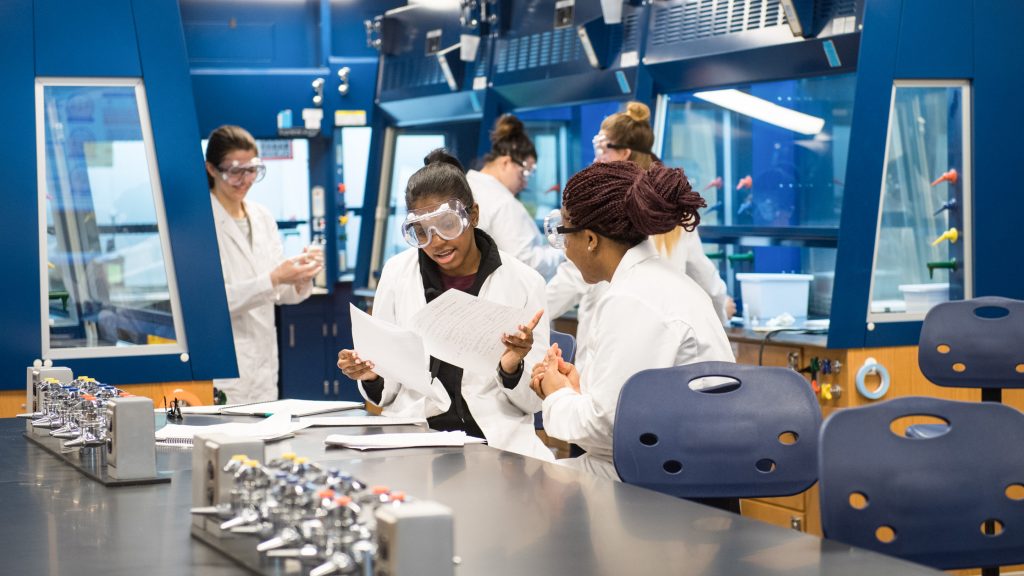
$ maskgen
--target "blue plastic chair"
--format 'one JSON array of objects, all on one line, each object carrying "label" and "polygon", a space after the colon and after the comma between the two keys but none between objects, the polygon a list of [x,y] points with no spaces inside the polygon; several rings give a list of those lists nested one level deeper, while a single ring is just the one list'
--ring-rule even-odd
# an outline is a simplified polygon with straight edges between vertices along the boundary
[{"label": "blue plastic chair", "polygon": [[550,341],[553,345],[557,343],[562,351],[563,359],[568,362],[573,362],[575,353],[575,339],[573,335],[566,333],[550,330]]},{"label": "blue plastic chair", "polygon": [[[928,380],[942,387],[981,388],[985,400],[999,400],[1002,388],[1024,388],[1024,362],[1016,344],[1024,341],[1024,302],[1000,297],[985,297],[970,300],[941,303],[931,309],[923,322],[918,351],[918,365]],[[906,435],[911,438],[928,438],[943,434],[946,427],[940,424],[919,424],[907,428]]]},{"label": "blue plastic chair", "polygon": [[[575,339],[573,335],[566,333],[550,330],[550,342],[553,344],[557,343],[563,355],[563,359],[568,362],[573,362],[575,353]],[[542,412],[536,412],[534,418],[535,430],[543,430],[543,421]]]},{"label": "blue plastic chair", "polygon": [[1024,388],[1024,355],[1020,352],[1024,343],[1024,302],[1000,297],[986,297],[969,300],[940,303],[928,312],[922,327],[918,351],[919,366],[927,379],[940,386],[990,389]]},{"label": "blue plastic chair", "polygon": [[[817,479],[817,446],[821,417],[819,405],[805,378],[787,368],[750,366],[723,362],[707,362],[639,372],[627,381],[620,392],[613,435],[613,461],[622,481],[683,498],[736,498],[792,495],[808,489]],[[688,383],[707,377],[723,377],[736,380],[732,384],[696,391]]]},{"label": "blue plastic chair", "polygon": [[[823,531],[828,538],[942,569],[1011,564],[1024,561],[1024,501],[1018,491],[1024,492],[1024,450],[1019,449],[1024,436],[1024,414],[1002,404],[962,402],[920,397],[907,397],[859,408],[837,411],[823,424],[819,449],[821,511]],[[948,421],[946,433],[930,438],[908,438],[890,429],[896,419],[921,414]],[[985,535],[982,529],[987,520],[1001,528],[1000,535]]]}]

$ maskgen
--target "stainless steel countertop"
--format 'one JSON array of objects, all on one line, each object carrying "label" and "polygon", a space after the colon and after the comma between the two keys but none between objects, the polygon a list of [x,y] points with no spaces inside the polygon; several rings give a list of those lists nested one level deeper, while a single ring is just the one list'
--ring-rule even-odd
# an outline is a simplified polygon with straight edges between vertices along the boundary
[{"label": "stainless steel countertop", "polygon": [[809,346],[823,348],[827,348],[828,333],[814,332],[810,333],[781,331],[769,333],[756,331],[741,327],[730,327],[725,329],[728,337],[731,341],[741,341],[759,344],[768,336],[768,345],[778,345]]},{"label": "stainless steel countertop", "polygon": [[[324,448],[323,439],[340,428],[314,428],[299,432],[295,438],[268,445],[268,458],[289,451],[348,471],[367,482],[405,491],[414,497],[438,501],[454,509],[456,553],[463,561],[456,571],[459,576],[700,574],[704,575],[910,575],[943,574],[916,565],[748,519],[625,484],[603,480],[563,466],[545,463],[476,444],[465,448],[411,449],[362,453],[346,449]],[[171,484],[105,488],[22,438],[23,420],[5,419],[0,422],[0,538],[4,551],[0,574],[153,575],[230,575],[247,573],[224,556],[190,537],[190,449],[158,448],[158,470],[174,472]],[[400,430],[392,428],[345,428],[343,433],[374,433]]]}]

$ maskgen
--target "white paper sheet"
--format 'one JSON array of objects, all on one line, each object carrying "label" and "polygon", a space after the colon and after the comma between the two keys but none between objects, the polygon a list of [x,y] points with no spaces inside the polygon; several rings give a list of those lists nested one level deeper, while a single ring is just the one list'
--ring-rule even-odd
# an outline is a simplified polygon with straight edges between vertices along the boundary
[{"label": "white paper sheet", "polygon": [[427,422],[426,418],[418,417],[361,416],[321,416],[317,417],[301,418],[300,422],[313,426],[322,426],[326,427],[343,426],[384,426],[407,425],[425,425]]},{"label": "white paper sheet", "polygon": [[448,432],[405,433],[361,435],[345,435],[337,434],[329,435],[325,440],[325,444],[332,446],[340,446],[360,450],[391,449],[418,447],[459,446],[475,443],[485,443],[483,439],[470,436],[461,431],[450,431]]},{"label": "white paper sheet", "polygon": [[197,406],[184,406],[180,408],[181,414],[189,414],[212,415],[220,414],[222,409],[238,406],[237,404],[233,404],[229,405],[219,405]]},{"label": "white paper sheet", "polygon": [[403,383],[402,385],[425,396],[434,396],[430,387],[431,377],[427,366],[423,340],[413,332],[372,317],[350,303],[353,342],[354,348],[362,359],[373,361],[375,372],[385,379]]},{"label": "white paper sheet", "polygon": [[344,410],[363,408],[363,402],[344,401],[324,401],[293,399],[284,399],[274,401],[251,404],[244,404],[231,407],[221,407],[220,414],[232,415],[267,416],[285,413],[295,416],[306,416]]},{"label": "white paper sheet", "polygon": [[290,413],[279,413],[258,422],[234,422],[205,426],[169,424],[156,431],[154,440],[158,443],[191,445],[194,434],[202,432],[215,432],[235,436],[272,440],[289,436],[310,425],[300,422],[292,422]]},{"label": "white paper sheet", "polygon": [[501,334],[515,332],[519,325],[527,324],[537,311],[519,309],[488,301],[457,290],[448,290],[421,310],[413,318],[413,329],[422,337],[427,350],[433,356],[451,364],[473,372],[488,374],[494,372],[505,349],[501,341]]}]

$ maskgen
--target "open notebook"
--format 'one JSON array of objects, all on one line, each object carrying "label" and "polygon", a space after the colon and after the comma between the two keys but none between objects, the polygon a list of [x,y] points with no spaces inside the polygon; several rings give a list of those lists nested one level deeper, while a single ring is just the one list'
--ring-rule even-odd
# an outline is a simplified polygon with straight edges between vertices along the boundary
[{"label": "open notebook", "polygon": [[292,421],[290,415],[282,413],[257,422],[230,422],[205,426],[169,424],[155,431],[155,440],[158,445],[171,445],[192,446],[194,434],[202,432],[215,432],[233,436],[260,439],[266,441],[276,440],[292,436],[296,431],[306,428],[309,424]]},{"label": "open notebook", "polygon": [[236,405],[185,407],[180,410],[184,414],[220,414],[231,415],[268,416],[272,414],[285,412],[295,416],[300,417],[352,409],[364,408],[363,402],[341,401],[324,401],[289,399],[275,401]]}]

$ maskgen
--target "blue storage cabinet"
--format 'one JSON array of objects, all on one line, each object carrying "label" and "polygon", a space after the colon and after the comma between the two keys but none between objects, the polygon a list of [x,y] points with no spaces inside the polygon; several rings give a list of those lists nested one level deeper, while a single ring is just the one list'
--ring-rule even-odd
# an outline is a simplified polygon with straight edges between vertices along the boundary
[{"label": "blue storage cabinet", "polygon": [[280,363],[279,386],[282,397],[318,400],[362,400],[354,382],[345,377],[336,366],[338,350],[352,347],[350,314],[348,308],[352,293],[348,284],[337,285],[334,294],[313,296],[301,304],[278,307],[277,312],[278,338]]}]

